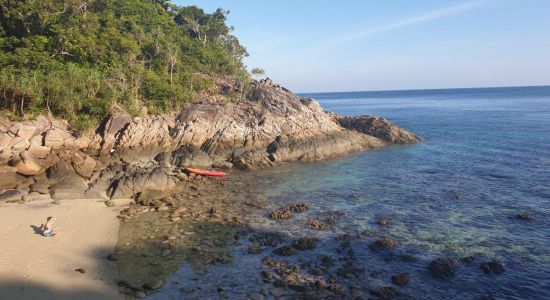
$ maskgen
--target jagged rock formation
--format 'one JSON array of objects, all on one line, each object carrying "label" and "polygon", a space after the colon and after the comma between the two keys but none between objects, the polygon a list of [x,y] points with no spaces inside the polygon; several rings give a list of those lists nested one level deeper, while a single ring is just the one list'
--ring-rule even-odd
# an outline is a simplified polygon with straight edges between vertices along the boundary
[{"label": "jagged rock formation", "polygon": [[390,144],[409,144],[418,142],[421,138],[408,131],[393,124],[387,120],[381,117],[365,115],[353,117],[350,117],[334,115],[335,120],[343,127],[348,129],[353,130],[372,136],[376,137]]},{"label": "jagged rock formation", "polygon": [[369,116],[346,117],[324,112],[317,102],[311,99],[301,98],[268,80],[255,82],[252,90],[243,101],[223,105],[217,104],[194,104],[183,111],[167,115],[134,117],[124,114],[119,114],[109,117],[95,132],[77,137],[70,131],[67,122],[40,117],[33,121],[14,123],[0,120],[0,190],[8,190],[5,199],[36,198],[40,195],[49,195],[55,199],[74,198],[111,198],[130,197],[145,189],[170,189],[182,178],[181,173],[174,171],[174,166],[220,166],[247,169],[270,166],[282,162],[319,160],[343,154],[377,148],[392,144],[407,144],[417,142],[420,138],[382,118]]}]

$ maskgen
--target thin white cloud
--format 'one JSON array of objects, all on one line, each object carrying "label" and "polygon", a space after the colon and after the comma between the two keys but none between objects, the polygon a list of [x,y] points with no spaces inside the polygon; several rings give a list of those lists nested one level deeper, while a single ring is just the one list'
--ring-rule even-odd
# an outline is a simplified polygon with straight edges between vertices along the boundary
[{"label": "thin white cloud", "polygon": [[312,53],[321,51],[348,43],[360,39],[370,36],[399,28],[405,27],[453,15],[465,11],[469,10],[487,1],[484,0],[473,0],[465,3],[444,8],[433,11],[427,13],[391,23],[373,27],[365,28],[347,33],[333,40],[325,41],[319,46],[314,48],[310,48],[306,53]]},{"label": "thin white cloud", "polygon": [[340,40],[340,42],[344,42],[376,34],[398,28],[416,24],[433,20],[456,14],[470,9],[482,3],[482,1],[471,1],[466,3],[437,10],[418,16],[373,28],[367,28],[360,31],[356,31],[348,34],[347,36]]}]

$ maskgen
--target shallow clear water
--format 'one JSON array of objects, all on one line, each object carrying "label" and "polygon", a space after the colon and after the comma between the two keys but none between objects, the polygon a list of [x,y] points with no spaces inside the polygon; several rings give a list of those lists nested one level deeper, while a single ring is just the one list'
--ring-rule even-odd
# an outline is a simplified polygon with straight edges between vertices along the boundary
[{"label": "shallow clear water", "polygon": [[[380,281],[389,283],[389,276],[399,272],[409,273],[412,282],[401,290],[406,298],[427,299],[473,299],[482,295],[491,295],[497,298],[550,299],[550,87],[513,88],[313,94],[306,95],[317,99],[325,109],[347,115],[369,114],[382,116],[423,137],[424,141],[415,145],[382,149],[318,163],[296,164],[257,173],[253,176],[261,190],[260,197],[268,200],[272,210],[285,203],[306,201],[311,204],[312,210],[289,221],[275,222],[260,213],[249,222],[257,229],[281,231],[295,237],[311,233],[322,240],[313,253],[300,255],[293,259],[299,261],[318,253],[335,252],[338,245],[332,238],[340,233],[374,230],[397,239],[400,245],[393,251],[380,253],[369,251],[367,241],[350,242],[357,258],[355,263],[366,269],[381,271]],[[261,259],[239,254],[244,250],[236,246],[234,263],[230,266],[212,266],[209,275],[196,277],[201,283],[213,282],[242,287],[237,293],[246,293],[261,285],[257,279]],[[456,277],[450,280],[433,279],[425,267],[437,257],[462,257],[475,254],[476,260],[472,265],[460,265]],[[329,232],[314,232],[303,225],[308,217],[336,210],[348,214]],[[174,282],[181,282],[197,275],[184,266],[157,297],[175,296]],[[506,270],[502,275],[487,275],[479,267],[479,263],[494,258],[503,263]],[[415,262],[406,263],[391,257],[410,253],[419,259]],[[532,221],[516,220],[514,216],[525,211],[534,216]],[[390,218],[390,225],[382,229],[375,223],[381,216]]]}]

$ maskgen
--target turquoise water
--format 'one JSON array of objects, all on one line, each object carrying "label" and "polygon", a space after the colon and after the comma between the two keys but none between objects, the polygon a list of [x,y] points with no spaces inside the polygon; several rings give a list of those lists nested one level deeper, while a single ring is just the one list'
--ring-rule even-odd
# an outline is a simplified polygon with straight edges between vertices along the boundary
[{"label": "turquoise water", "polygon": [[[319,254],[335,254],[339,243],[333,238],[339,234],[368,230],[390,236],[400,242],[396,250],[376,252],[367,249],[370,241],[352,240],[351,245],[356,257],[354,265],[383,274],[374,279],[365,274],[359,279],[362,283],[377,280],[387,284],[391,275],[403,272],[409,273],[411,283],[401,289],[403,299],[473,299],[487,294],[499,299],[537,299],[550,298],[550,87],[526,87],[522,88],[506,88],[306,94],[318,100],[325,109],[346,115],[372,114],[382,116],[423,137],[424,141],[416,145],[386,148],[319,163],[295,164],[258,173],[254,177],[262,188],[261,197],[267,199],[273,209],[285,203],[306,201],[313,207],[304,215],[288,221],[275,222],[261,215],[251,221],[252,226],[286,233],[293,237],[309,234],[319,236],[321,244],[311,253],[292,258],[300,262]],[[229,286],[241,286],[240,293],[247,293],[260,283],[255,279],[260,269],[259,261],[245,255],[239,256],[243,249],[236,249],[236,260],[232,266],[214,266],[202,282],[224,282]],[[455,277],[449,280],[432,279],[426,267],[430,261],[439,257],[463,257],[473,255],[477,258],[473,264],[461,264]],[[304,219],[332,211],[348,214],[328,232],[315,232],[304,226]],[[491,258],[502,262],[506,270],[502,275],[485,274],[478,265]],[[192,275],[184,268],[175,276],[180,282]],[[524,211],[533,216],[531,221],[518,220],[514,217]],[[376,222],[381,217],[389,217],[390,225],[381,229]],[[416,256],[416,262],[406,262],[395,258],[405,254]],[[170,294],[169,287],[158,295],[159,299]]]},{"label": "turquoise water", "polygon": [[[364,222],[370,222],[372,215],[388,215],[397,225],[389,229],[391,234],[403,238],[412,246],[426,249],[425,256],[452,255],[462,256],[480,254],[502,260],[507,270],[499,277],[488,276],[476,269],[462,270],[455,280],[445,284],[428,279],[434,288],[475,289],[503,297],[550,298],[550,87],[530,87],[526,88],[503,88],[386,92],[319,94],[307,95],[315,98],[327,109],[344,115],[372,114],[382,116],[422,136],[425,140],[418,145],[388,149],[357,155],[341,161],[317,166],[312,165],[299,176],[308,176],[307,171],[320,176],[306,185],[297,185],[290,179],[282,190],[331,195],[337,205],[348,206],[351,200],[345,198],[351,192],[360,193],[365,199],[349,212]],[[513,215],[527,211],[535,218],[530,222],[514,220]]]}]

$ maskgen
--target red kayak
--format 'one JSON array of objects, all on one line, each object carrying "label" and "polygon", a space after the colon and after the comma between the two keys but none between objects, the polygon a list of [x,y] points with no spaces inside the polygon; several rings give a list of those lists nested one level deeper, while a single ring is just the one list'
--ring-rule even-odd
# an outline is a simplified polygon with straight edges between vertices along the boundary
[{"label": "red kayak", "polygon": [[190,173],[194,173],[198,175],[209,176],[216,176],[221,177],[226,175],[226,173],[219,171],[210,171],[197,169],[191,168],[184,168]]}]

